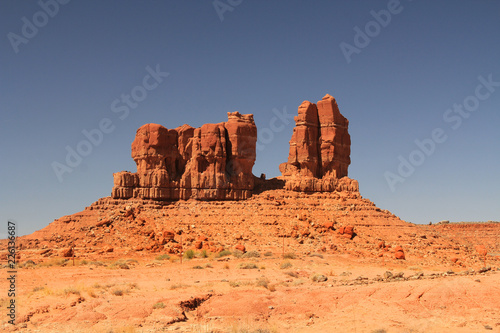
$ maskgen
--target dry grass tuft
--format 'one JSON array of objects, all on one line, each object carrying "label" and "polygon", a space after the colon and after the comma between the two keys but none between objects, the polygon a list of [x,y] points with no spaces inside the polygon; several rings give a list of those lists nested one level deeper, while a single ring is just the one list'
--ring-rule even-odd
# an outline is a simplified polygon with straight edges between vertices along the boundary
[{"label": "dry grass tuft", "polygon": [[177,289],[183,289],[188,287],[190,286],[185,284],[179,283],[177,283],[170,286],[171,291],[172,290]]},{"label": "dry grass tuft", "polygon": [[126,292],[124,290],[120,289],[113,289],[111,293],[116,296],[123,296]]},{"label": "dry grass tuft", "polygon": [[242,251],[238,250],[234,250],[232,254],[233,254],[233,256],[237,258],[241,258],[242,257],[244,253]]},{"label": "dry grass tuft", "polygon": [[285,274],[294,278],[298,278],[299,277],[297,273],[293,271],[289,271],[285,272]]},{"label": "dry grass tuft", "polygon": [[259,258],[261,256],[259,252],[257,251],[250,251],[242,255],[242,258]]},{"label": "dry grass tuft", "polygon": [[292,267],[292,265],[289,261],[285,261],[281,263],[280,268],[281,269],[286,269]]},{"label": "dry grass tuft", "polygon": [[231,251],[227,250],[224,250],[220,252],[215,256],[218,258],[231,255],[232,254]]},{"label": "dry grass tuft", "polygon": [[162,254],[158,256],[154,259],[157,260],[168,260],[170,259],[170,255],[166,254]]},{"label": "dry grass tuft", "polygon": [[263,287],[267,289],[269,285],[269,279],[268,279],[264,277],[260,278],[259,278],[256,283],[256,286]]},{"label": "dry grass tuft", "polygon": [[65,288],[63,292],[64,292],[64,295],[67,295],[74,294],[79,296],[81,294],[80,290],[74,287],[67,287],[69,288]]},{"label": "dry grass tuft", "polygon": [[53,258],[49,260],[44,262],[40,262],[39,266],[44,267],[49,267],[58,266],[65,267],[68,261],[67,259],[61,259]]},{"label": "dry grass tuft", "polygon": [[158,302],[156,303],[152,306],[154,310],[155,309],[161,309],[165,308],[165,304],[162,302]]}]

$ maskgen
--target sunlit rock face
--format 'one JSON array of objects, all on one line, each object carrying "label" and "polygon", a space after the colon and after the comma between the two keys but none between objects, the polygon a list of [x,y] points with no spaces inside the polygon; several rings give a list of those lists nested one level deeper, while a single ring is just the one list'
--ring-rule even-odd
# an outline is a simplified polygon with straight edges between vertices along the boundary
[{"label": "sunlit rock face", "polygon": [[349,121],[341,114],[335,99],[328,94],[315,104],[305,100],[298,108],[298,115],[294,118],[296,124],[290,142],[288,161],[280,165],[280,170],[286,181],[286,189],[291,190],[309,192],[358,191],[359,187],[357,181],[347,178],[350,161],[350,147],[351,143],[348,128]]},{"label": "sunlit rock face", "polygon": [[137,165],[137,173],[123,171],[114,174],[113,198],[127,199],[131,197],[160,200],[196,199],[205,200],[239,200],[251,197],[254,186],[254,178],[252,171],[256,156],[257,129],[252,115],[242,115],[238,112],[228,113],[228,121],[216,124],[205,124],[198,129],[185,124],[175,129],[169,129],[157,124],[147,124],[140,127],[132,144],[132,157]]}]

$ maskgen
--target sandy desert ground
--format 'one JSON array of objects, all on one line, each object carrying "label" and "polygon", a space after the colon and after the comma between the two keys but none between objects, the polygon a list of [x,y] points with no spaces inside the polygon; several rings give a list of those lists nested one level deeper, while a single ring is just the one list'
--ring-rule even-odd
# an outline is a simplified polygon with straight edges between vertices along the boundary
[{"label": "sandy desert ground", "polygon": [[[411,266],[405,261],[362,259],[346,255],[317,254],[303,255],[285,254],[285,260],[280,253],[250,251],[241,258],[230,255],[219,257],[211,253],[204,259],[201,252],[191,259],[184,258],[182,264],[177,256],[146,255],[127,258],[113,258],[112,253],[105,255],[99,260],[75,260],[54,258],[39,264],[26,263],[17,273],[17,324],[13,326],[7,323],[7,317],[3,316],[1,324],[4,331],[35,332],[155,332],[168,331],[191,332],[475,332],[500,330],[500,275],[497,268],[480,273],[481,265],[469,269]],[[8,288],[6,279],[2,279],[0,287],[3,291]],[[8,299],[2,294],[2,308],[6,308]]]}]

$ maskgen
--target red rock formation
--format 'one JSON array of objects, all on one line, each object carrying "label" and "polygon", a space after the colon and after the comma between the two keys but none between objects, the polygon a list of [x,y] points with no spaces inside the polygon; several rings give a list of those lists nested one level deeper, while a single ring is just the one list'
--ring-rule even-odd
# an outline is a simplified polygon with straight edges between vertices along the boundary
[{"label": "red rock formation", "polygon": [[351,239],[353,238],[355,234],[354,227],[350,225],[344,227],[344,226],[339,228],[338,231],[338,233],[344,237],[344,238]]},{"label": "red rock formation", "polygon": [[240,251],[244,253],[246,252],[246,250],[245,246],[241,244],[237,244],[235,247],[235,251],[236,250]]},{"label": "red rock formation", "polygon": [[485,247],[486,246],[481,245],[477,245],[475,248],[477,253],[481,256],[484,257],[488,254],[488,252]]},{"label": "red rock formation", "polygon": [[403,248],[400,246],[396,246],[394,254],[396,259],[404,260],[405,258],[405,254]]},{"label": "red rock formation", "polygon": [[256,156],[255,152],[257,136],[257,131],[252,115],[243,115],[236,112],[228,114],[228,122],[216,124],[206,124],[196,129],[186,125],[170,130],[158,124],[146,124],[138,129],[132,145],[132,157],[137,165],[137,173],[119,172],[114,174],[113,198],[127,199],[133,197],[158,200],[199,199],[213,200],[226,199],[245,199],[251,196],[254,185],[254,178],[252,171]]},{"label": "red rock formation", "polygon": [[305,100],[299,107],[298,115],[295,119],[296,124],[291,138],[288,162],[280,164],[280,170],[286,181],[286,189],[290,190],[310,192],[319,192],[346,191],[357,192],[359,188],[357,181],[347,178],[350,161],[350,137],[348,131],[348,120],[340,112],[334,98],[328,94],[316,105]]},{"label": "red rock formation", "polygon": [[290,147],[288,163],[282,164],[283,168],[282,173],[285,175],[290,175],[298,173],[302,176],[320,178],[321,162],[320,148],[319,137],[320,137],[318,111],[316,105],[305,100],[298,108],[298,115],[295,119],[296,125],[294,129],[290,143]]},{"label": "red rock formation", "polygon": [[337,178],[339,179],[348,175],[348,167],[350,163],[350,147],[351,143],[348,131],[348,121],[340,112],[337,104],[334,98],[327,94],[322,100],[317,102],[318,108],[318,113],[320,128],[320,137],[319,141],[321,156],[321,177],[328,177]]},{"label": "red rock formation", "polygon": [[68,249],[63,249],[61,252],[61,256],[64,257],[73,257],[74,253],[72,248],[66,248]]}]

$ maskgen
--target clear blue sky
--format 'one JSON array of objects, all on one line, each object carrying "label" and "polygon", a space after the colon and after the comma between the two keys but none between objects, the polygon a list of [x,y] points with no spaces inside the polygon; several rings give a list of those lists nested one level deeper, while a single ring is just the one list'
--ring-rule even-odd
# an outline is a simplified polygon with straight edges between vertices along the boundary
[{"label": "clear blue sky", "polygon": [[[129,149],[137,128],[152,121],[171,129],[188,122],[192,126],[225,121],[229,110],[254,114],[262,150],[258,150],[254,174],[266,173],[269,178],[279,175],[278,165],[287,159],[293,121],[271,119],[284,112],[295,115],[302,100],[316,102],[328,93],[336,97],[342,113],[349,119],[352,139],[350,177],[359,180],[361,195],[408,221],[421,224],[446,219],[454,221],[500,220],[499,144],[500,140],[500,33],[500,1],[447,1],[401,0],[399,5],[393,1],[313,1],[221,0],[214,5],[213,1],[74,1],[54,6],[55,1],[44,0],[46,12],[37,1],[0,1],[0,104],[2,118],[0,124],[1,151],[0,224],[6,226],[7,219],[18,221],[18,235],[30,233],[45,226],[57,218],[80,211],[99,198],[110,195],[113,184],[112,173],[123,170],[136,171]],[[82,160],[59,180],[53,168],[54,161],[64,165],[68,146],[73,150],[86,138],[82,132],[98,128],[103,119],[108,131]],[[415,140],[428,141],[437,128],[433,151],[419,152]],[[418,164],[413,170],[403,169],[399,173],[400,157]],[[121,97],[133,93],[138,102],[130,100],[129,107]],[[453,110],[454,104],[466,106],[469,111]],[[160,71],[158,78],[146,77],[150,71]],[[388,171],[393,177],[392,190],[387,180]]]}]

